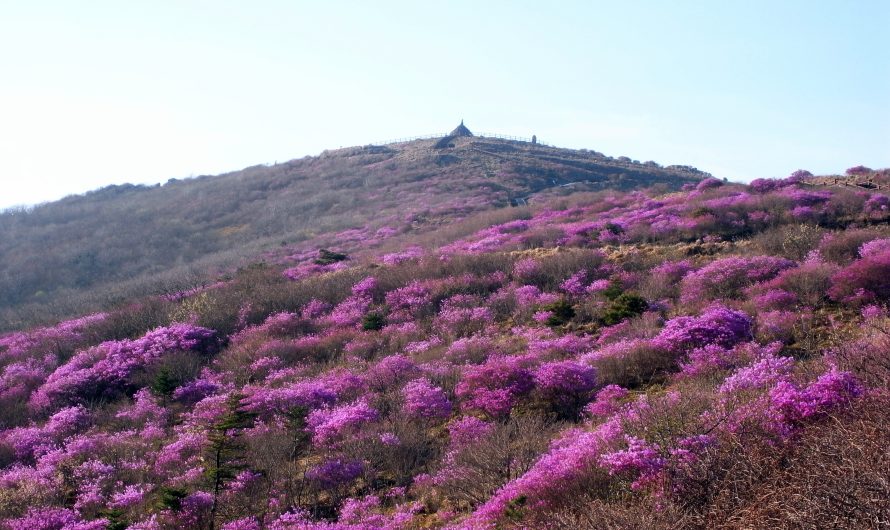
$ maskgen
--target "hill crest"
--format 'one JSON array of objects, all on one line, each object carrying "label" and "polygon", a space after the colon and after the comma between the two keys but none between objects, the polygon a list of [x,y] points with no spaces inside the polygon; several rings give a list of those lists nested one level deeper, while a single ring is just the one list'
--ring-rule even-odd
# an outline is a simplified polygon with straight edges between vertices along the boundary
[{"label": "hill crest", "polygon": [[320,236],[332,236],[346,230],[410,229],[417,232],[486,210],[526,204],[541,194],[566,195],[580,191],[625,190],[658,185],[670,191],[710,176],[687,166],[662,167],[654,162],[639,163],[625,157],[613,158],[595,151],[565,149],[527,142],[478,136],[458,136],[447,149],[433,149],[436,139],[338,149],[274,165],[259,165],[220,175],[168,180],[164,185],[116,185],[23,210],[8,210],[0,216],[0,328],[15,327],[101,307],[114,300],[193,285],[222,272],[244,264],[273,249],[311,243]]}]

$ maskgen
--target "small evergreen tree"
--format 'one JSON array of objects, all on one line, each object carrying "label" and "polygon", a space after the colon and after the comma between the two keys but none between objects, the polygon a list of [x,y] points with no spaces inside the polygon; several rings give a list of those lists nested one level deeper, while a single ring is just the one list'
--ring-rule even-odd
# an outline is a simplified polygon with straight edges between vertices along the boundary
[{"label": "small evergreen tree", "polygon": [[608,300],[613,300],[620,296],[623,292],[623,288],[620,282],[613,280],[606,289],[601,292]]},{"label": "small evergreen tree", "polygon": [[640,296],[634,293],[622,293],[613,300],[607,309],[602,319],[604,324],[609,325],[614,325],[624,320],[641,314],[648,309],[648,302]]},{"label": "small evergreen tree", "polygon": [[314,263],[321,265],[329,265],[337,262],[344,261],[349,259],[348,255],[341,253],[332,251],[323,248],[319,250],[319,257],[314,260]]},{"label": "small evergreen tree", "polygon": [[160,490],[160,496],[157,505],[160,510],[178,511],[181,507],[181,501],[187,496],[187,492],[184,489],[176,487],[162,487]]},{"label": "small evergreen tree", "polygon": [[363,318],[362,324],[362,328],[366,331],[376,331],[380,330],[386,325],[385,318],[381,313],[376,312],[372,312],[366,314]]},{"label": "small evergreen tree", "polygon": [[543,309],[552,313],[547,319],[546,323],[548,326],[555,327],[560,326],[565,324],[575,316],[575,311],[572,305],[565,299],[561,299],[543,307]]},{"label": "small evergreen tree", "polygon": [[293,435],[291,454],[291,459],[296,460],[309,446],[310,435],[307,430],[307,423],[306,418],[309,412],[308,407],[299,406],[293,408],[287,413],[288,425],[288,429]]},{"label": "small evergreen tree", "polygon": [[219,497],[226,482],[231,481],[244,466],[243,460],[245,447],[241,439],[242,431],[252,425],[256,415],[245,411],[241,407],[242,394],[235,392],[230,395],[226,401],[227,411],[217,423],[212,426],[208,438],[209,444],[207,450],[209,463],[205,473],[211,485],[213,496],[213,503],[211,509],[211,530],[214,526]]},{"label": "small evergreen tree", "polygon": [[105,530],[126,530],[129,526],[126,519],[124,511],[118,508],[113,508],[109,509],[103,509],[98,512],[99,517],[105,518],[109,523],[105,526]]},{"label": "small evergreen tree", "polygon": [[167,397],[171,396],[173,392],[179,385],[179,383],[167,367],[162,367],[157,374],[151,386],[152,391],[158,396]]}]

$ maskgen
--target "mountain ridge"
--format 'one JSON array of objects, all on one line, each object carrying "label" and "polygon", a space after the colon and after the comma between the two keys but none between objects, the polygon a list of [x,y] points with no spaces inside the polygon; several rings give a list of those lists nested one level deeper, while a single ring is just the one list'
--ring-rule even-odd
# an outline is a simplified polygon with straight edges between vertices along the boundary
[{"label": "mountain ridge", "polygon": [[[147,293],[189,287],[275,248],[304,242],[320,235],[387,222],[403,224],[399,216],[414,215],[412,230],[424,230],[423,224],[464,216],[484,210],[526,204],[536,193],[567,194],[579,191],[625,190],[657,185],[673,190],[710,176],[688,166],[662,167],[653,162],[639,163],[626,157],[612,158],[595,151],[565,149],[527,142],[481,137],[459,137],[449,149],[434,149],[436,139],[343,148],[270,166],[258,165],[220,175],[168,180],[164,185],[114,185],[25,209],[11,209],[0,214],[0,330],[89,310]],[[59,313],[48,309],[68,307]]]}]

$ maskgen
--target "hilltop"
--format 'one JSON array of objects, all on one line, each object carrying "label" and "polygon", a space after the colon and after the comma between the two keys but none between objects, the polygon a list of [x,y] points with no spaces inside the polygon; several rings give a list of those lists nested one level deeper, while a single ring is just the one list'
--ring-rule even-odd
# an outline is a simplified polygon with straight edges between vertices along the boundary
[{"label": "hilltop", "polygon": [[169,181],[163,185],[116,185],[31,208],[10,210],[0,214],[0,329],[9,329],[119,304],[134,296],[194,287],[276,249],[272,259],[323,246],[349,244],[337,233],[419,234],[477,213],[524,205],[538,197],[609,189],[624,190],[655,186],[671,191],[709,175],[685,166],[662,167],[654,162],[639,163],[625,157],[613,158],[594,151],[565,149],[505,139],[463,136],[454,138],[453,147],[435,148],[436,139],[346,148],[270,166],[260,165],[227,174]]}]

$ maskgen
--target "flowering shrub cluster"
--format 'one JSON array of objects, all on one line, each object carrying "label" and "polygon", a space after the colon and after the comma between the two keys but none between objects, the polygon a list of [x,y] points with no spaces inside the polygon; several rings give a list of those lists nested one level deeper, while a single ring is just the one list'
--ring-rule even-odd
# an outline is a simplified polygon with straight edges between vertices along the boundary
[{"label": "flowering shrub cluster", "polygon": [[[139,321],[132,307],[0,337],[0,528],[95,529],[221,528],[235,530],[456,528],[460,529],[574,527],[605,525],[669,528],[672,521],[688,520],[693,527],[729,526],[808,460],[802,444],[824,444],[824,454],[843,453],[864,486],[835,487],[830,496],[855,495],[861,510],[835,514],[840,527],[861,527],[888,515],[878,500],[890,495],[878,464],[852,452],[849,432],[883,432],[865,411],[880,409],[888,389],[890,235],[875,222],[886,217],[880,194],[814,187],[805,171],[784,180],[757,180],[748,187],[707,179],[679,193],[607,192],[549,201],[463,225],[422,246],[397,222],[338,233],[350,252],[312,250],[293,257],[299,263],[283,271],[257,268],[213,287],[152,301],[164,308]],[[375,256],[372,251],[383,240],[394,252]],[[866,228],[836,228],[857,221]],[[187,314],[188,323],[170,321]]]},{"label": "flowering shrub cluster", "polygon": [[710,346],[730,347],[752,337],[752,319],[743,312],[730,309],[720,305],[710,307],[697,316],[682,316],[669,320],[654,341],[658,345],[669,351],[682,352]]},{"label": "flowering shrub cluster", "polygon": [[352,403],[331,408],[317,409],[307,417],[307,424],[312,436],[313,443],[322,446],[328,446],[342,440],[348,435],[352,434],[364,424],[378,419],[378,413],[363,400]]},{"label": "flowering shrub cluster", "polygon": [[88,401],[94,399],[108,398],[121,391],[130,383],[130,377],[137,371],[159,361],[166,353],[183,350],[206,351],[211,348],[215,334],[212,330],[185,324],[175,324],[168,327],[159,328],[148,333],[140,339],[105,342],[99,345],[79,352],[70,360],[50,374],[45,383],[36,390],[30,400],[31,407],[38,410],[47,410],[59,404]]},{"label": "flowering shrub cluster", "polygon": [[538,367],[534,374],[536,388],[542,399],[554,406],[564,415],[571,417],[578,413],[580,406],[587,402],[590,393],[596,386],[596,370],[592,367],[576,361],[555,361],[546,363]]},{"label": "flowering shrub cluster", "polygon": [[534,378],[532,373],[525,365],[524,359],[520,357],[510,357],[492,356],[484,364],[477,366],[471,366],[466,369],[456,389],[456,394],[462,401],[463,407],[469,409],[476,409],[495,417],[506,416],[520,398],[530,393],[534,386]]},{"label": "flowering shrub cluster", "polygon": [[832,278],[832,284],[828,294],[837,301],[859,301],[884,300],[890,295],[890,250],[879,247],[869,247],[865,244],[863,248],[865,252],[862,257],[836,273]]},{"label": "flowering shrub cluster", "polygon": [[405,398],[404,410],[408,417],[417,419],[432,418],[446,418],[450,415],[452,408],[451,403],[441,389],[431,385],[426,379],[419,379],[409,382],[404,388],[404,400]]},{"label": "flowering shrub cluster", "polygon": [[696,271],[690,272],[682,278],[682,298],[683,302],[705,301],[717,298],[737,298],[741,293],[742,289],[756,283],[771,279],[783,270],[792,267],[795,263],[786,259],[769,256],[755,256],[750,258],[730,257],[716,260]]}]

